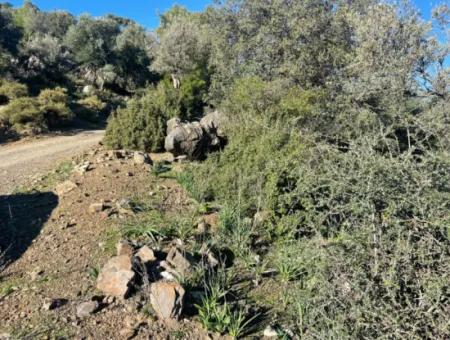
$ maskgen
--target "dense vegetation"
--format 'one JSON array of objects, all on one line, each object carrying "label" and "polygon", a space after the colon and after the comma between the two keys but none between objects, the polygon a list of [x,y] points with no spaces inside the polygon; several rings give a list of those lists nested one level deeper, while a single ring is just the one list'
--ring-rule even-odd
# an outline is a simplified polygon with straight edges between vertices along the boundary
[{"label": "dense vegetation", "polygon": [[[179,179],[197,200],[221,208],[221,231],[209,241],[220,247],[228,246],[237,257],[233,271],[235,278],[248,278],[251,286],[234,293],[267,312],[283,333],[287,329],[306,338],[445,338],[450,332],[446,317],[449,306],[448,284],[450,239],[449,226],[450,168],[449,139],[449,70],[445,62],[448,52],[447,38],[450,9],[442,7],[435,10],[433,20],[426,23],[412,7],[376,1],[244,1],[223,2],[203,13],[188,15],[174,11],[161,28],[167,32],[194,29],[178,46],[196,67],[206,64],[209,81],[208,101],[229,116],[229,144],[223,152],[212,154],[206,162],[192,165]],[[180,73],[191,69],[183,58],[178,64]],[[274,269],[277,274],[269,279],[263,273]],[[188,40],[200,47],[192,49],[184,45]],[[204,49],[204,59],[192,52]],[[432,35],[444,29],[440,40]],[[214,329],[214,320],[204,323]]]},{"label": "dense vegetation", "polygon": [[[150,50],[156,39],[152,34],[131,20],[110,15],[102,18],[96,18],[86,15],[77,18],[67,12],[43,12],[27,0],[21,8],[14,8],[8,4],[0,4],[0,77],[1,81],[0,96],[0,134],[16,134],[39,133],[65,124],[76,117],[95,122],[102,115],[124,104],[125,98],[159,78],[150,68],[152,58]],[[52,103],[42,104],[37,96],[52,97]],[[52,96],[50,92],[41,91],[53,91],[66,94]]]},{"label": "dense vegetation", "polygon": [[[218,2],[201,13],[191,13],[178,6],[161,16],[161,24],[153,36],[129,20],[112,16],[96,19],[86,16],[77,19],[66,13],[42,13],[29,3],[17,10],[3,4],[0,10],[0,69],[6,80],[1,83],[0,95],[5,106],[0,113],[0,134],[4,125],[21,131],[24,127],[44,130],[70,118],[78,104],[89,112],[119,107],[111,116],[105,141],[112,147],[151,150],[161,150],[167,120],[176,116],[190,121],[201,116],[206,106],[215,107],[228,116],[228,146],[222,151],[211,155],[204,163],[192,164],[179,178],[195,199],[206,206],[220,206],[220,232],[209,240],[211,245],[229,248],[236,257],[233,272],[248,283],[246,288],[232,293],[267,313],[283,335],[289,330],[306,338],[446,338],[450,334],[448,278],[450,274],[450,162],[448,36],[450,9],[444,6],[436,8],[429,23],[411,6],[375,0],[342,0],[268,1],[231,0]],[[88,96],[74,90],[81,84],[96,87]],[[117,104],[116,96],[135,96],[125,104]],[[205,325],[212,328],[217,321],[212,316]]]}]

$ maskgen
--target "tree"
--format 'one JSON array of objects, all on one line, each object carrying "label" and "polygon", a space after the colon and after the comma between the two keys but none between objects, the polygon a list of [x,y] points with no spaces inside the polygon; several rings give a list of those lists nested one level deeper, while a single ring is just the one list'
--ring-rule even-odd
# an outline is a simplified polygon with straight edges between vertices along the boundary
[{"label": "tree", "polygon": [[72,54],[74,59],[80,66],[83,77],[90,80],[91,82],[95,82],[97,78],[97,74],[100,69],[113,61],[114,54],[113,51],[115,46],[116,38],[120,31],[118,24],[114,21],[109,19],[96,19],[86,15],[82,15],[76,25],[70,27],[65,38],[65,42]]},{"label": "tree", "polygon": [[134,23],[129,23],[116,38],[116,44],[114,50],[116,57],[116,62],[118,71],[124,83],[122,86],[131,90],[135,90],[137,87],[145,85],[146,81],[154,79],[156,77],[150,72],[151,58],[151,51],[155,43],[155,38],[143,29],[144,28]]},{"label": "tree", "polygon": [[207,67],[208,53],[208,47],[209,43],[207,38],[206,27],[199,21],[197,16],[191,15],[184,9],[180,7],[174,7],[172,10],[162,16],[162,25],[158,32],[159,42],[155,49],[155,60],[151,68],[158,72],[171,74],[173,81],[174,88],[180,88],[180,79],[185,75],[197,69]]},{"label": "tree", "polygon": [[12,9],[5,5],[1,5],[0,8],[0,70],[1,68],[2,60],[4,61],[5,67],[7,63],[10,56],[17,53],[18,45],[22,36],[21,32],[18,26],[15,24]]}]

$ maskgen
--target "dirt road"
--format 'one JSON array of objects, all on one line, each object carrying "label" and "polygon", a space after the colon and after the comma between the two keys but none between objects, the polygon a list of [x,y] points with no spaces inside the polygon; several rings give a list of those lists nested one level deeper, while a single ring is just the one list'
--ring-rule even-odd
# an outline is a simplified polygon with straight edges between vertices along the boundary
[{"label": "dirt road", "polygon": [[44,174],[54,168],[57,163],[61,162],[91,147],[100,141],[103,138],[104,130],[95,130],[93,131],[84,131],[72,135],[66,136],[46,137],[40,140],[31,141],[0,145],[0,194],[8,194],[15,188],[28,182],[30,178]]}]

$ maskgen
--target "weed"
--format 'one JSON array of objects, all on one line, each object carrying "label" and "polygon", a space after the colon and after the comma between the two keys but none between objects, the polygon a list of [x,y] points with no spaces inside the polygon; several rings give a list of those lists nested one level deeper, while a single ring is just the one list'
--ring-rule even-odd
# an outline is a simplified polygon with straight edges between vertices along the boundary
[{"label": "weed", "polygon": [[12,283],[6,283],[0,287],[0,300],[6,297],[12,293],[16,290],[16,286]]},{"label": "weed", "polygon": [[179,184],[189,193],[190,197],[200,203],[205,201],[205,199],[208,195],[204,194],[202,190],[200,190],[198,185],[194,180],[192,173],[187,171],[182,171],[184,172],[177,173],[176,177]]},{"label": "weed", "polygon": [[228,303],[219,304],[215,297],[211,296],[202,299],[202,305],[196,305],[198,310],[201,323],[202,323],[205,328],[211,331],[221,333],[228,333],[232,338],[236,339],[243,335],[249,325],[256,317],[248,318],[245,315],[244,311],[240,309],[234,312]]},{"label": "weed", "polygon": [[163,230],[155,226],[148,223],[138,223],[136,224],[132,223],[125,226],[121,229],[121,233],[123,237],[130,239],[138,239],[144,237],[148,238],[152,241],[156,242],[158,237],[163,237],[166,235]]},{"label": "weed", "polygon": [[236,339],[244,335],[247,330],[249,326],[257,317],[257,315],[255,315],[249,318],[247,317],[242,309],[240,309],[237,311],[232,312],[230,322],[228,328],[228,333],[232,338]]},{"label": "weed", "polygon": [[183,241],[187,240],[188,238],[192,236],[194,229],[195,216],[191,217],[182,217],[177,219],[173,221],[170,227],[170,228],[175,236]]},{"label": "weed", "polygon": [[282,282],[287,283],[287,282],[296,280],[300,277],[303,272],[302,268],[300,268],[297,264],[290,262],[281,262],[277,263],[276,268],[278,276]]},{"label": "weed", "polygon": [[94,266],[89,268],[89,277],[93,280],[97,280],[98,277],[100,272],[100,267],[98,266]]},{"label": "weed", "polygon": [[241,218],[241,217],[237,209],[233,209],[225,206],[220,212],[219,217],[219,223],[220,231],[219,238],[222,243],[228,245],[235,255],[240,257],[244,257],[251,253],[250,244],[251,246],[252,222],[249,218]]},{"label": "weed", "polygon": [[171,171],[171,166],[162,162],[155,162],[152,167],[151,169],[151,173],[156,176],[158,177],[159,176],[170,171]]},{"label": "weed", "polygon": [[184,337],[184,332],[180,330],[174,330],[170,332],[170,338],[173,339],[183,339]]}]

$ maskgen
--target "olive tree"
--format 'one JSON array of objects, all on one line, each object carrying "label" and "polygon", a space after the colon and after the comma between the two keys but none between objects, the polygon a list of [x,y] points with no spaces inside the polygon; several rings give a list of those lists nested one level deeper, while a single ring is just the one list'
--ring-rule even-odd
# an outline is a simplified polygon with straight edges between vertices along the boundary
[{"label": "olive tree", "polygon": [[158,31],[158,43],[155,49],[152,69],[160,73],[166,73],[171,75],[173,80],[173,84],[175,88],[180,88],[180,79],[187,74],[197,69],[206,67],[208,56],[208,47],[209,43],[207,37],[206,28],[195,15],[187,13],[178,7],[176,7],[162,17],[162,26]]}]

